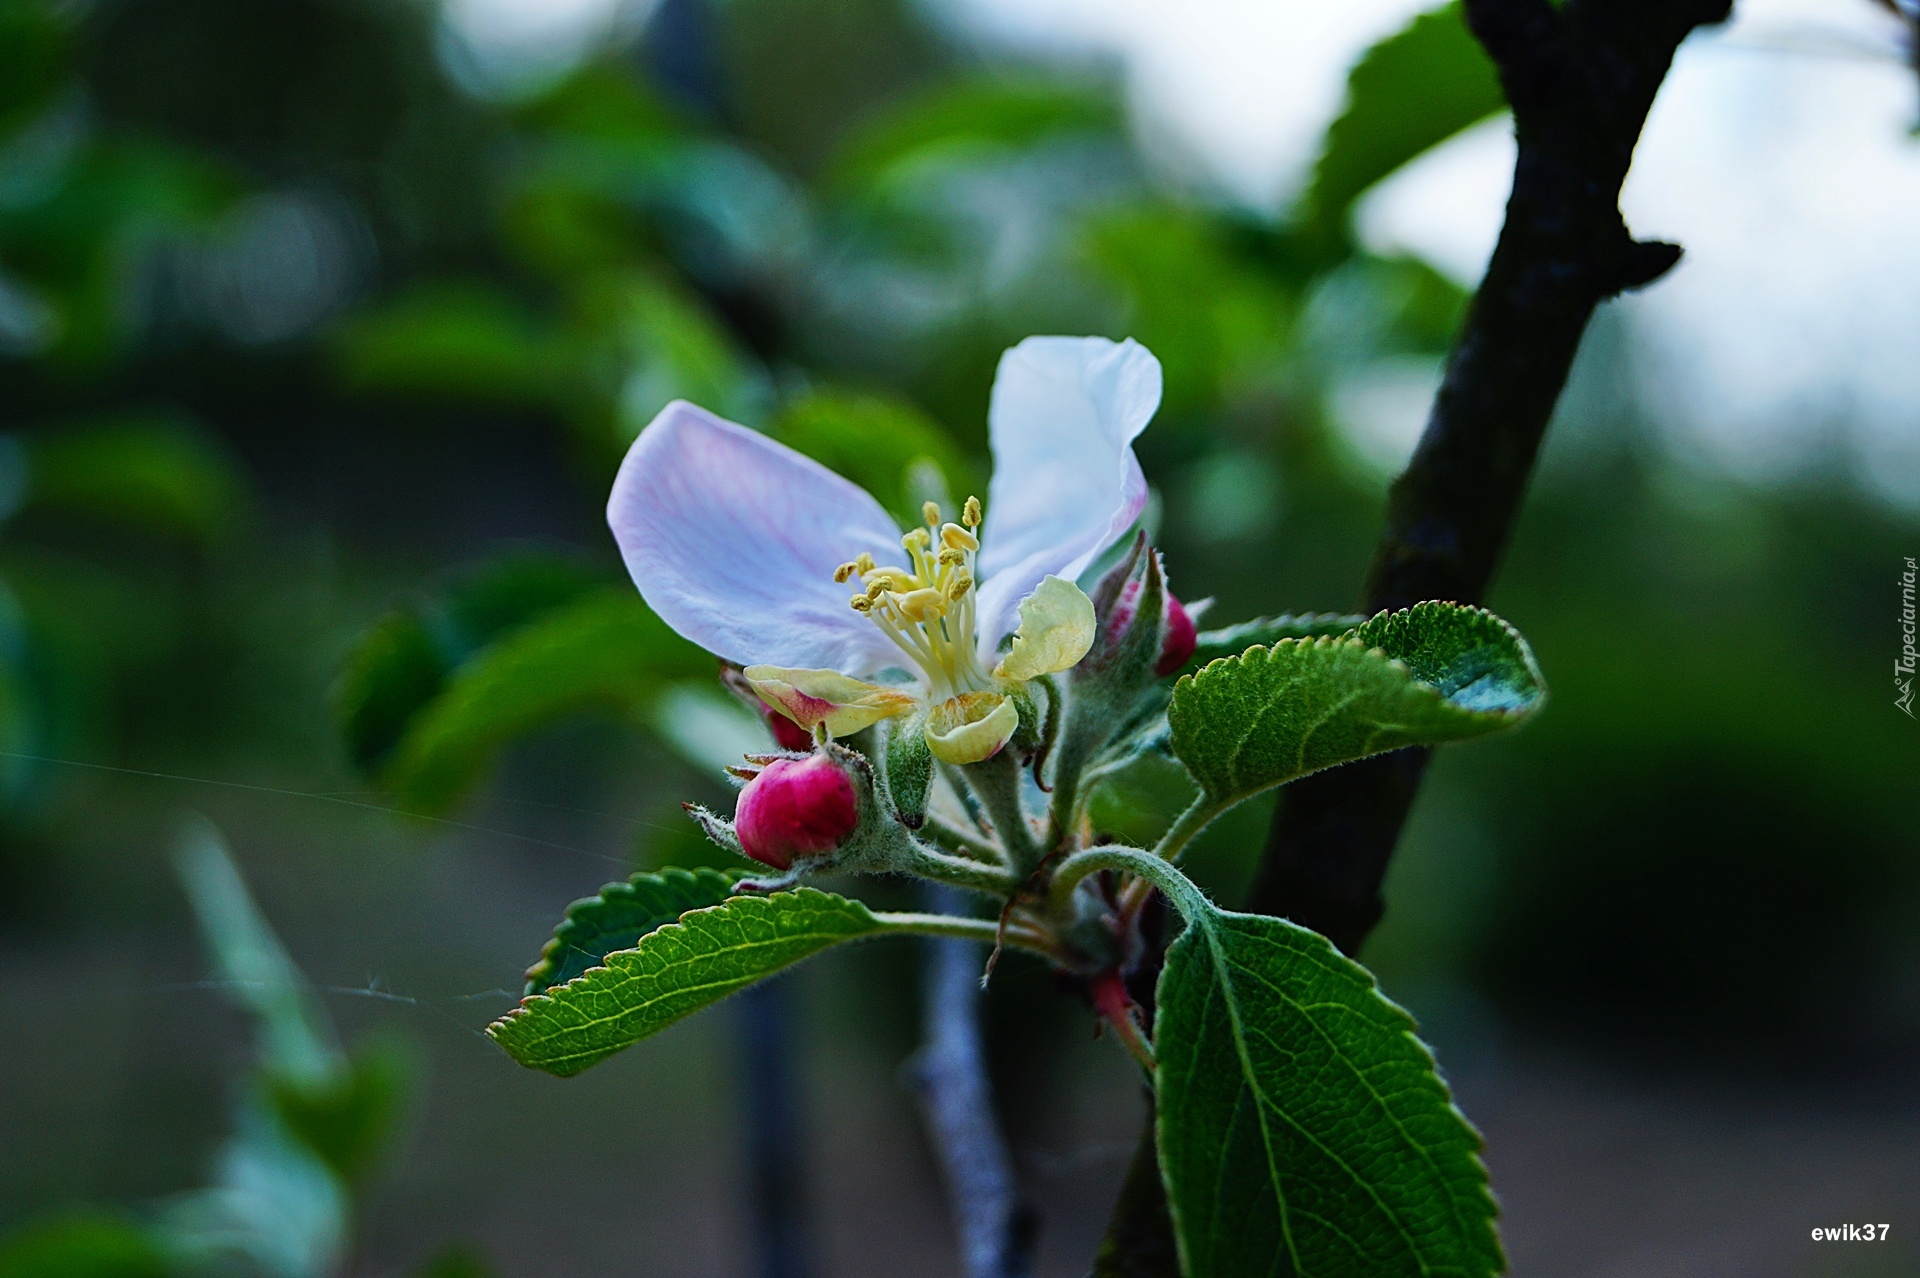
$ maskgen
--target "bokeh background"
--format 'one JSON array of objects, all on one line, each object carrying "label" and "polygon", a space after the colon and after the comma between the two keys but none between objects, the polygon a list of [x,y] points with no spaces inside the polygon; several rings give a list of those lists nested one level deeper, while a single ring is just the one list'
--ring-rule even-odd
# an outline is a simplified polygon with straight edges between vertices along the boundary
[{"label": "bokeh background", "polygon": [[[1175,588],[1222,620],[1352,606],[1394,473],[1412,447],[1450,335],[1497,230],[1513,142],[1458,14],[1409,1],[1069,0],[0,0],[0,985],[0,1255],[9,1275],[74,1274],[59,1237],[137,1267],[143,1236],[274,1203],[266,1231],[298,1232],[303,1189],[242,1174],[273,1095],[275,1009],[237,1006],[233,934],[202,936],[172,855],[189,812],[215,822],[270,923],[354,1056],[365,1150],[331,1161],[352,1202],[335,1252],[254,1247],[253,1269],[283,1275],[757,1275],[744,1129],[767,1087],[743,1045],[766,1009],[730,1004],[567,1083],[517,1069],[482,1037],[569,901],[637,868],[705,859],[677,803],[726,800],[714,765],[756,731],[630,596],[599,514],[621,450],[662,403],[686,396],[820,456],[903,508],[928,484],[982,491],[986,397],[998,352],[1030,332],[1131,334],[1164,362],[1167,399],[1140,447]],[[1920,727],[1894,707],[1901,567],[1920,551],[1920,95],[1901,18],[1867,0],[1740,0],[1736,22],[1688,43],[1654,113],[1624,199],[1634,229],[1687,245],[1673,275],[1597,316],[1490,603],[1534,641],[1554,700],[1526,732],[1441,754],[1388,884],[1388,917],[1363,956],[1420,1018],[1488,1148],[1514,1272],[1525,1276],[1920,1274]],[[919,954],[906,944],[830,956],[782,980],[810,1274],[955,1274],[950,1227],[909,1088]],[[989,997],[996,1085],[1041,1227],[1040,1272],[1082,1274],[1131,1151],[1141,1105],[1125,1059],[1042,971],[1007,963]],[[1208,835],[1198,873],[1228,901],[1248,882],[1267,811],[1252,810]],[[1105,799],[1115,829],[1157,820],[1151,776]],[[1812,1226],[1889,1221],[1886,1243],[1812,1244]],[[233,901],[202,857],[195,900]]]}]

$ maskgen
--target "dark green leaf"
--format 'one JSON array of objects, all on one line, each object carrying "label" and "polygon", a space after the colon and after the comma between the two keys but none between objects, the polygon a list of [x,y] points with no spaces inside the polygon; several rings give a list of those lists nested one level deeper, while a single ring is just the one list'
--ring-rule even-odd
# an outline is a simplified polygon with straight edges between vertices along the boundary
[{"label": "dark green leaf", "polygon": [[412,1064],[399,1048],[376,1043],[357,1050],[346,1066],[321,1079],[298,1079],[270,1073],[267,1080],[268,1102],[289,1133],[328,1166],[338,1178],[350,1184],[362,1179],[391,1144],[411,1080]]},{"label": "dark green leaf", "polygon": [[579,370],[580,356],[554,326],[502,289],[471,281],[444,281],[422,285],[354,316],[335,336],[335,352],[343,379],[357,389],[452,397],[462,400],[543,406],[562,401]]},{"label": "dark green leaf", "polygon": [[564,1077],[576,1073],[740,989],[834,945],[879,931],[880,924],[862,903],[806,887],[765,897],[736,897],[719,906],[693,912],[642,937],[635,948],[606,955],[605,963],[568,983],[525,998],[519,1007],[488,1027],[488,1033],[519,1063]]},{"label": "dark green leaf", "polygon": [[1317,613],[1313,614],[1291,614],[1258,618],[1226,627],[1199,632],[1190,665],[1197,668],[1221,657],[1239,655],[1255,644],[1270,646],[1284,639],[1308,639],[1345,634],[1356,629],[1368,619],[1362,614]]},{"label": "dark green leaf", "polygon": [[1508,623],[1480,609],[1430,602],[1400,612],[1378,614],[1348,637],[1286,640],[1214,662],[1176,684],[1168,714],[1173,749],[1214,806],[1224,805],[1324,768],[1401,747],[1472,738],[1513,726],[1537,709],[1545,693],[1528,645]]},{"label": "dark green leaf", "polygon": [[712,869],[669,868],[659,872],[635,874],[625,882],[609,883],[597,895],[573,902],[536,963],[527,970],[526,994],[538,994],[555,985],[563,985],[588,970],[601,965],[609,953],[634,947],[642,936],[676,920],[689,911],[719,904],[732,894],[732,885],[739,876]]},{"label": "dark green leaf", "polygon": [[513,632],[459,669],[436,699],[415,717],[387,765],[383,779],[397,798],[419,810],[431,812],[447,808],[480,775],[499,748],[517,736],[589,707],[629,712],[670,678],[712,670],[711,659],[668,629],[633,592],[618,588],[592,594],[543,616]]},{"label": "dark green leaf", "polygon": [[460,571],[445,588],[436,626],[453,659],[460,662],[496,639],[546,613],[573,602],[607,584],[607,576],[599,567],[575,556],[545,551],[529,550],[506,554]]},{"label": "dark green leaf", "polygon": [[111,520],[203,543],[212,543],[228,531],[246,499],[246,484],[236,463],[214,439],[188,422],[163,416],[103,422],[37,436],[30,441],[26,505]]},{"label": "dark green leaf", "polygon": [[1349,73],[1347,107],[1329,128],[1305,202],[1309,219],[1328,232],[1340,232],[1352,204],[1371,186],[1437,144],[1504,108],[1505,100],[1493,64],[1465,25],[1458,2],[1418,16],[1405,29],[1374,46]]},{"label": "dark green leaf", "polygon": [[546,552],[522,550],[460,571],[430,606],[398,609],[373,627],[349,655],[333,693],[334,715],[354,765],[372,775],[385,763],[417,715],[436,698],[455,669],[503,635],[604,585],[604,573],[580,559]]},{"label": "dark green leaf", "polygon": [[0,1278],[167,1278],[173,1271],[155,1240],[145,1232],[124,1221],[108,1215],[90,1213],[47,1222],[25,1229],[0,1244]]},{"label": "dark green leaf", "polygon": [[829,183],[843,192],[862,189],[901,167],[938,158],[997,149],[1028,147],[1046,138],[1069,133],[1115,132],[1122,121],[1116,105],[1106,98],[1045,83],[1021,83],[983,78],[938,88],[901,106],[858,134],[833,164]]},{"label": "dark green leaf", "polygon": [[[868,489],[905,528],[921,524],[921,504],[928,486],[914,469],[930,465],[952,499],[961,502],[984,491],[954,442],[933,420],[909,403],[878,396],[817,392],[800,397],[784,409],[769,430],[778,439]],[[947,518],[957,518],[958,510],[948,510]]]},{"label": "dark green leaf", "polygon": [[1380,993],[1370,975],[1319,935],[1281,919],[1224,912],[1197,900],[1186,903],[1187,927],[1169,951],[1158,989],[1156,1081],[1161,1162],[1186,1278],[1422,1274],[1482,1278],[1504,1268],[1478,1135],[1456,1108],[1409,1016]]},{"label": "dark green leaf", "polygon": [[444,653],[415,613],[404,611],[390,615],[365,635],[351,653],[333,690],[334,716],[353,764],[363,773],[373,773],[392,753],[416,715],[439,694],[452,667]]}]

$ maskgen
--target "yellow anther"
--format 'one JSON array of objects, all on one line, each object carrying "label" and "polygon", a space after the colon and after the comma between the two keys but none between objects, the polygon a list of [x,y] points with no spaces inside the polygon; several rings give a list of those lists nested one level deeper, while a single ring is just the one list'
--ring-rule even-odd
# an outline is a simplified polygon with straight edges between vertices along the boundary
[{"label": "yellow anther", "polygon": [[981,504],[977,497],[970,496],[963,507],[962,522],[969,528],[977,528],[982,521],[982,515]]},{"label": "yellow anther", "polygon": [[837,583],[846,583],[858,570],[857,564],[853,562],[847,562],[838,566],[835,570],[833,579]]},{"label": "yellow anther", "polygon": [[921,588],[896,597],[896,604],[902,614],[909,619],[918,622],[924,622],[943,615],[948,601],[943,591],[930,588]]},{"label": "yellow anther", "polygon": [[928,529],[922,528],[916,528],[902,536],[902,547],[911,553],[917,549],[924,549],[931,544],[931,535]]},{"label": "yellow anther", "polygon": [[869,601],[875,601],[888,592],[892,584],[890,580],[883,578],[869,582],[863,598]]},{"label": "yellow anther", "polygon": [[969,551],[978,551],[979,545],[977,537],[969,531],[956,524],[948,523],[941,529],[941,538],[943,545],[950,549]]},{"label": "yellow anther", "polygon": [[942,550],[937,557],[937,562],[943,565],[959,566],[965,562],[966,555],[964,551],[954,548],[948,548]]},{"label": "yellow anther", "polygon": [[861,552],[853,562],[857,572],[863,574],[874,571],[876,563],[871,554],[866,552]]},{"label": "yellow anther", "polygon": [[851,608],[857,612],[866,613],[872,608],[874,602],[866,595],[854,595],[849,601]]},{"label": "yellow anther", "polygon": [[929,526],[938,526],[941,519],[941,513],[939,507],[935,502],[929,500],[923,503],[922,511],[923,517]]},{"label": "yellow anther", "polygon": [[889,568],[876,568],[864,575],[862,581],[870,590],[876,584],[885,589],[911,589],[914,583],[914,578],[908,574]]},{"label": "yellow anther", "polygon": [[973,584],[972,577],[962,574],[949,585],[947,593],[949,599],[957,602],[966,594]]}]

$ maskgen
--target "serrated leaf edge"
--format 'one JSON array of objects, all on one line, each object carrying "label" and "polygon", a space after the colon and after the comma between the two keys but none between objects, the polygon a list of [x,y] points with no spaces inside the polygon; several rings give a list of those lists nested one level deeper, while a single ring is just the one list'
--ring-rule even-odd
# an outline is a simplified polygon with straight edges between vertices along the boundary
[{"label": "serrated leaf edge", "polygon": [[[1277,920],[1323,944],[1322,962],[1330,956],[1334,970],[1346,969],[1346,975],[1358,975],[1368,989],[1397,1014],[1400,1024],[1399,1035],[1411,1042],[1448,1108],[1474,1140],[1469,1156],[1478,1175],[1476,1189],[1489,1212],[1474,1223],[1491,1233],[1495,1256],[1501,1261],[1495,1273],[1505,1272],[1507,1258],[1494,1221],[1500,1215],[1500,1204],[1491,1187],[1491,1177],[1483,1156],[1487,1146],[1484,1135],[1459,1107],[1431,1047],[1419,1036],[1417,1019],[1382,989],[1376,976],[1365,966],[1348,957],[1323,936],[1284,919]],[[1353,1064],[1315,1018],[1307,1015],[1306,1020],[1367,1091],[1413,1148],[1420,1150],[1422,1158],[1439,1174],[1430,1152],[1413,1139],[1362,1069]],[[1202,929],[1210,960],[1217,973],[1227,969],[1214,929],[1217,921],[1232,918],[1240,912],[1223,910],[1207,901],[1201,918],[1187,918],[1188,926]],[[1166,1200],[1183,1273],[1189,1271],[1186,1236],[1180,1224],[1180,1207],[1170,1185]],[[1236,1009],[1232,1021],[1236,1057],[1242,1062],[1243,1079],[1250,1078],[1241,1017],[1237,1009],[1239,1000],[1229,992],[1226,996]],[[1155,1121],[1155,1149],[1162,1168],[1166,1167],[1167,1154],[1163,1144],[1164,1116]],[[1290,1256],[1298,1268],[1290,1231],[1283,1228]],[[1448,1195],[1448,1209],[1458,1222],[1455,1199]],[[1397,1215],[1380,1202],[1383,1213],[1399,1223]],[[1379,1203],[1378,1195],[1371,1186],[1355,1177]],[[1333,1160],[1345,1168],[1345,1161],[1325,1150]],[[1266,922],[1269,916],[1250,916]],[[1230,987],[1230,982],[1222,981],[1223,987]]]},{"label": "serrated leaf edge", "polygon": [[[544,945],[538,958],[527,970],[526,977],[530,984],[535,978],[535,973],[572,945],[565,934],[575,927],[579,915],[591,907],[615,904],[609,894],[633,890],[637,880],[650,877],[663,880],[684,879],[697,883],[713,876],[726,880],[728,886],[747,875],[745,870],[721,870],[709,867],[666,866],[659,870],[643,872],[604,884],[596,894],[579,898],[569,904]],[[556,987],[549,985],[541,991],[529,991],[523,997]]]},{"label": "serrated leaf edge", "polygon": [[[735,896],[712,906],[688,911],[675,922],[660,927],[642,937],[639,944],[628,949],[609,952],[605,957],[609,961],[588,969],[562,985],[552,986],[539,993],[524,995],[517,1006],[497,1018],[484,1029],[487,1036],[498,1043],[501,1027],[525,1018],[541,1003],[550,1002],[597,973],[611,969],[610,960],[622,955],[634,954],[651,944],[659,944],[670,933],[687,931],[686,921],[694,916],[711,914],[734,906],[742,900],[769,902],[790,898],[821,897],[852,906],[874,924],[874,931],[853,936],[841,936],[837,940],[852,940],[885,931],[879,919],[874,917],[870,908],[858,899],[804,886],[767,895]],[[591,1026],[612,1018],[603,1017],[587,1022]]]}]

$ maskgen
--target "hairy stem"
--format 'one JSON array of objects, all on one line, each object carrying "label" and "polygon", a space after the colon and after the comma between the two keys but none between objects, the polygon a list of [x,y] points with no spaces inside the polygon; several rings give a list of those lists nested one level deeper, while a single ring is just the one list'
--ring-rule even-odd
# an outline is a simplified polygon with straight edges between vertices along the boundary
[{"label": "hairy stem", "polygon": [[964,774],[1008,854],[1015,873],[1022,882],[1037,868],[1045,852],[1036,839],[1022,799],[1023,779],[1019,763],[1010,750],[1003,750],[992,758],[965,767]]},{"label": "hairy stem", "polygon": [[1210,801],[1203,795],[1196,799],[1173,823],[1153,849],[1155,855],[1172,862],[1177,862],[1188,844],[1223,811],[1224,805]]},{"label": "hairy stem", "polygon": [[[1021,1201],[1008,1147],[997,1120],[987,1073],[980,1017],[980,946],[951,936],[930,943],[924,986],[924,1042],[915,1070],[922,1109],[941,1164],[958,1237],[965,1278],[1023,1278],[1030,1273],[1036,1221],[1033,1212]],[[935,907],[952,905],[950,889],[932,890]]]},{"label": "hairy stem", "polygon": [[947,854],[922,845],[916,840],[903,840],[901,868],[921,877],[1003,899],[1012,895],[1022,885],[1023,878],[1003,866]]},{"label": "hairy stem", "polygon": [[1208,907],[1208,903],[1198,887],[1168,861],[1156,853],[1117,845],[1104,845],[1071,855],[1055,869],[1050,889],[1052,905],[1057,914],[1065,911],[1078,884],[1091,874],[1103,870],[1116,870],[1135,875],[1159,888],[1183,915],[1189,916]]},{"label": "hairy stem", "polygon": [[984,863],[1004,865],[1006,861],[1005,853],[989,837],[977,831],[968,831],[933,813],[929,813],[919,833],[945,850],[966,858]]}]

